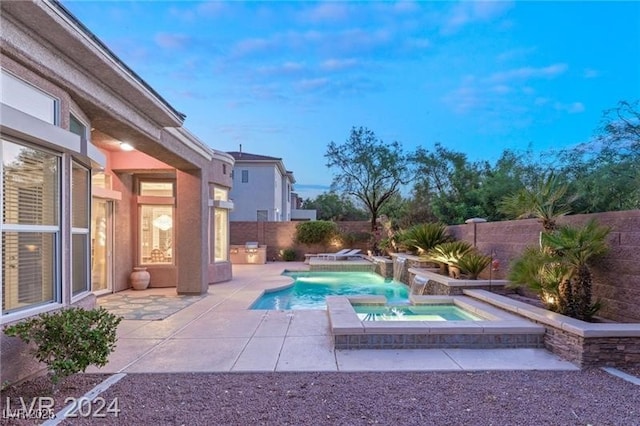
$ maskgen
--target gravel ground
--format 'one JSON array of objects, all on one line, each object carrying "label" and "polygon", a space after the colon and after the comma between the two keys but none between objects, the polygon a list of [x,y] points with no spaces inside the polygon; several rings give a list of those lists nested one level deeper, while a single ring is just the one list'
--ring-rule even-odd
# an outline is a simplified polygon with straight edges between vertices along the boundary
[{"label": "gravel ground", "polygon": [[[62,424],[183,425],[363,425],[370,424],[411,425],[640,425],[640,386],[612,376],[599,369],[573,372],[531,371],[456,372],[312,373],[200,373],[178,374],[130,374],[100,395],[106,405],[100,413],[96,402],[91,414],[106,414],[106,418],[90,417],[67,420]],[[106,408],[117,398],[119,412],[117,417]],[[22,387],[3,392],[3,401],[7,392],[28,392],[29,382]],[[80,375],[69,379],[88,381],[94,375]]]}]

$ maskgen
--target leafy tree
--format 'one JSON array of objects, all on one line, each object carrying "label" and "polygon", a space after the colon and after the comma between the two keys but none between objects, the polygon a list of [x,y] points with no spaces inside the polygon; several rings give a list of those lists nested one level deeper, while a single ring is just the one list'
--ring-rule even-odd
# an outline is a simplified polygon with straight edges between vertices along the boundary
[{"label": "leafy tree", "polygon": [[370,214],[371,230],[376,232],[376,225],[378,217],[382,208],[394,195],[398,194],[400,187],[410,181],[413,175],[411,168],[412,164],[410,157],[403,152],[403,148],[399,142],[385,143],[377,137],[373,131],[363,127],[354,127],[345,143],[340,145],[332,141],[328,146],[325,156],[327,160],[327,167],[335,169],[331,189],[346,195],[354,197],[364,205]]},{"label": "leafy tree", "polygon": [[352,200],[347,197],[342,197],[334,192],[329,192],[318,195],[315,199],[304,200],[303,208],[308,209],[315,209],[319,220],[341,221],[358,220],[367,220],[368,216],[366,212],[354,206]]},{"label": "leafy tree", "polygon": [[436,144],[433,152],[420,148],[416,151],[416,160],[419,177],[414,187],[414,193],[428,193],[431,208],[434,215],[441,221],[448,224],[455,224],[462,223],[470,217],[481,217],[486,216],[480,197],[482,172],[489,166],[485,163],[470,163],[465,154],[447,149],[440,144]]},{"label": "leafy tree", "polygon": [[483,172],[482,181],[480,191],[480,202],[488,220],[493,221],[508,219],[507,215],[500,210],[500,204],[506,194],[512,194],[518,192],[524,186],[533,186],[540,176],[544,174],[543,167],[533,157],[533,152],[529,149],[527,151],[519,153],[511,150],[505,150],[497,161],[493,167],[486,168]]},{"label": "leafy tree", "polygon": [[640,113],[637,102],[631,103],[623,101],[615,108],[604,112],[603,123],[595,140],[561,152],[562,172],[571,182],[572,190],[582,195],[580,201],[576,206],[577,210],[590,213],[595,212],[634,209],[640,208]]}]

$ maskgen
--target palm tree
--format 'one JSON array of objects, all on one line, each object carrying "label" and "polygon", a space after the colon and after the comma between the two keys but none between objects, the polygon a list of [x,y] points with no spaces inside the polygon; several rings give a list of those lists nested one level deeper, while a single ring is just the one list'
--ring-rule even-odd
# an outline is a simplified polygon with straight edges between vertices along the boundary
[{"label": "palm tree", "polygon": [[550,310],[561,313],[566,313],[567,298],[561,295],[564,291],[563,286],[563,282],[568,272],[568,268],[557,260],[558,259],[546,250],[542,250],[537,247],[527,247],[520,256],[511,263],[507,277],[511,283],[510,286],[517,287],[524,284],[539,295],[541,301]]},{"label": "palm tree", "polygon": [[562,182],[553,172],[549,172],[536,188],[523,188],[519,191],[504,198],[500,204],[499,208],[501,212],[509,216],[519,219],[535,217],[539,219],[546,233],[553,232],[557,227],[556,221],[558,217],[566,215],[571,212],[570,205],[577,197],[566,197],[568,189],[568,185]]},{"label": "palm tree", "polygon": [[589,264],[593,259],[606,253],[608,249],[606,239],[610,231],[608,227],[599,226],[594,219],[581,227],[562,226],[553,233],[547,233],[542,236],[543,245],[550,248],[559,261],[566,265],[567,272],[560,288],[560,299],[566,299],[567,314],[586,321],[591,318],[599,306],[592,303],[592,276]]}]

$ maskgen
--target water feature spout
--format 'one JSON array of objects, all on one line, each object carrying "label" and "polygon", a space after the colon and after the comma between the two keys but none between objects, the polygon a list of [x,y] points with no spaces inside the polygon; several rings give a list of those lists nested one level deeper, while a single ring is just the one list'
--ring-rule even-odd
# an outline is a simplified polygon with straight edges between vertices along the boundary
[{"label": "water feature spout", "polygon": [[428,278],[420,277],[416,275],[413,279],[411,285],[411,294],[419,295],[423,295],[424,294],[425,288],[428,282]]},{"label": "water feature spout", "polygon": [[406,261],[406,257],[396,256],[393,263],[393,279],[396,281],[401,282],[403,273],[404,271],[404,265]]}]

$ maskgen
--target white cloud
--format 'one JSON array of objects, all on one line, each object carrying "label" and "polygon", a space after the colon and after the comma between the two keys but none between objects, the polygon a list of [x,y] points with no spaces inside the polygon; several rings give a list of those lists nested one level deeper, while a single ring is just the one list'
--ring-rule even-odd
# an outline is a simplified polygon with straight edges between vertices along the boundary
[{"label": "white cloud", "polygon": [[490,91],[491,91],[498,94],[507,94],[511,92],[512,92],[512,88],[507,85],[496,85],[492,87],[491,86]]},{"label": "white cloud", "polygon": [[258,67],[257,71],[263,74],[274,75],[282,75],[295,74],[303,72],[307,69],[305,63],[299,62],[288,61],[281,64],[274,66],[266,66]]},{"label": "white cloud", "polygon": [[326,2],[320,4],[313,8],[308,10],[305,10],[302,15],[302,20],[312,22],[333,22],[346,20],[349,16],[349,9],[346,4],[337,2]]},{"label": "white cloud", "polygon": [[569,104],[565,104],[558,102],[554,103],[554,108],[559,111],[563,111],[572,114],[580,113],[585,111],[585,105],[580,102],[574,102]]},{"label": "white cloud", "polygon": [[329,83],[329,78],[324,78],[305,79],[298,81],[295,85],[296,88],[301,91],[315,91],[326,87]]},{"label": "white cloud", "polygon": [[512,6],[511,2],[503,1],[465,1],[456,4],[449,12],[448,15],[443,17],[443,22],[441,30],[442,34],[452,34],[457,32],[464,27],[468,25],[480,22],[488,22],[502,16]]},{"label": "white cloud", "polygon": [[506,82],[516,80],[524,80],[532,78],[553,78],[564,73],[568,68],[567,64],[559,63],[543,67],[524,67],[501,72],[494,73],[489,77],[489,81],[496,82]]},{"label": "white cloud", "polygon": [[245,56],[259,52],[262,52],[269,49],[273,47],[273,41],[268,39],[262,38],[248,38],[240,41],[233,46],[232,51],[232,56]]},{"label": "white cloud", "polygon": [[154,38],[155,43],[161,48],[170,49],[180,49],[185,47],[189,45],[192,39],[188,36],[183,34],[157,33]]},{"label": "white cloud", "polygon": [[497,60],[501,62],[506,62],[514,60],[523,59],[527,58],[538,49],[535,47],[523,47],[521,48],[517,48],[502,52],[497,56]]},{"label": "white cloud", "polygon": [[336,58],[332,58],[324,61],[320,63],[320,69],[327,71],[341,71],[346,69],[350,69],[356,67],[360,65],[360,63],[357,59],[353,58],[348,58],[342,59]]}]

